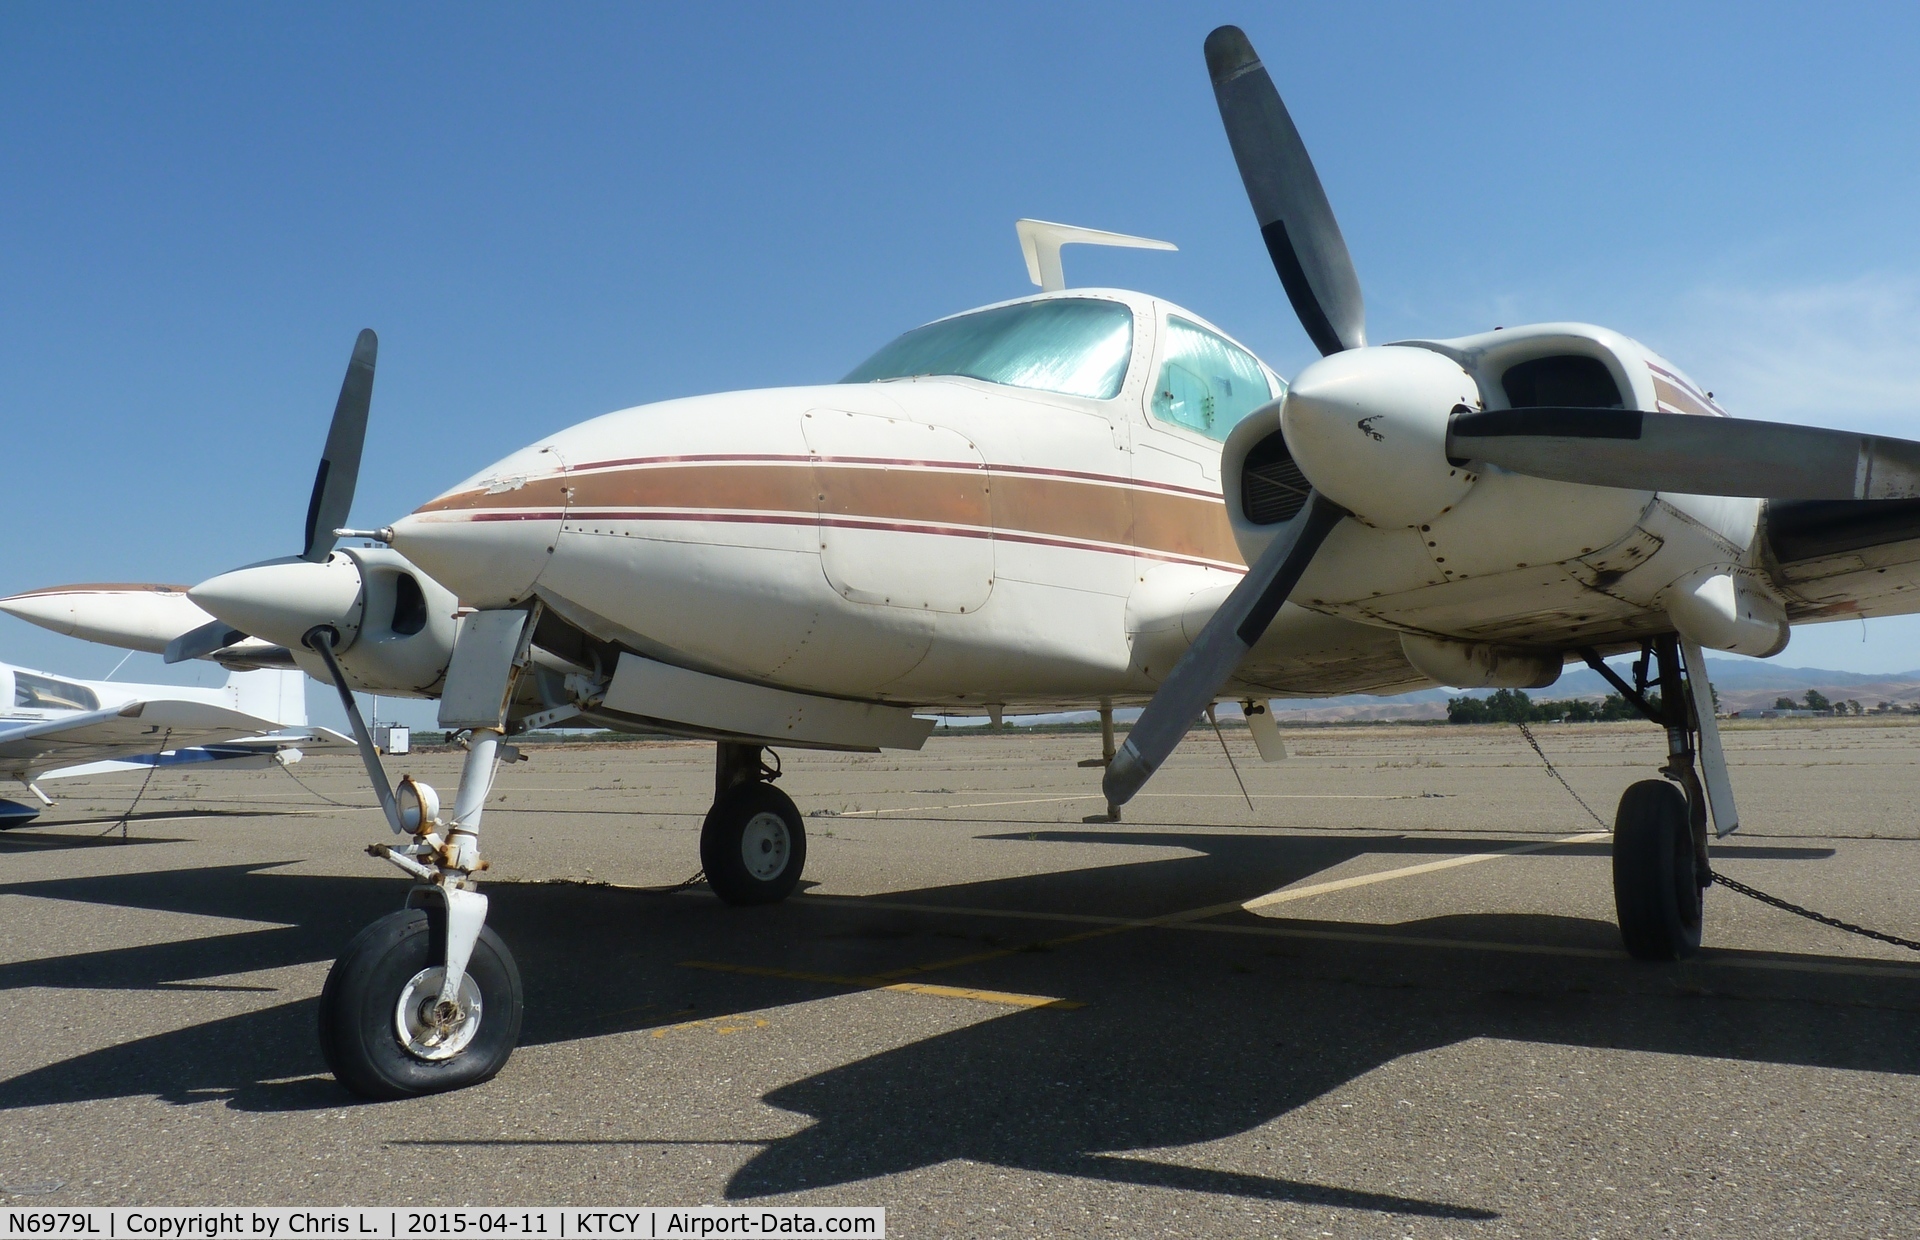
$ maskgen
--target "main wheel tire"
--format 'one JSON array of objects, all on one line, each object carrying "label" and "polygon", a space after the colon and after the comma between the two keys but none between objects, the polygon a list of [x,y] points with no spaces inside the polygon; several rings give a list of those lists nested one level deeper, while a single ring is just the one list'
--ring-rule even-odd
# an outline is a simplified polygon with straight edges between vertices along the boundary
[{"label": "main wheel tire", "polygon": [[319,1003],[319,1029],[322,1054],[337,1080],[351,1091],[369,1099],[386,1100],[457,1089],[489,1080],[507,1063],[520,1035],[524,1004],[521,979],[512,955],[491,928],[483,927],[469,960],[460,993],[462,1018],[436,1027],[431,1010],[445,975],[431,958],[429,917],[422,909],[398,911],[369,925],[351,942],[330,970]]},{"label": "main wheel tire", "polygon": [[806,841],[801,816],[791,799],[770,784],[757,781],[736,785],[716,801],[706,817],[701,834],[700,854],[706,878],[712,890],[724,901],[737,906],[776,903],[791,894],[800,879],[806,856]]},{"label": "main wheel tire", "polygon": [[1661,779],[1637,782],[1624,792],[1618,807],[1613,845],[1613,878],[1618,922],[1626,950],[1638,960],[1673,961],[1692,955],[1700,947],[1703,921],[1702,888],[1699,878],[1686,798],[1678,787]]}]

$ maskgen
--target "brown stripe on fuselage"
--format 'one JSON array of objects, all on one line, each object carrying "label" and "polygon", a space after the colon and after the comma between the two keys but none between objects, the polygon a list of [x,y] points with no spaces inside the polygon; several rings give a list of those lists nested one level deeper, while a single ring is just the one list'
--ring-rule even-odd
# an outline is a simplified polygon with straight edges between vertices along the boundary
[{"label": "brown stripe on fuselage", "polygon": [[430,501],[415,510],[416,514],[445,511],[490,508],[562,508],[567,504],[569,487],[576,483],[565,475],[556,474],[527,479],[518,486],[480,489],[447,494]]},{"label": "brown stripe on fuselage", "polygon": [[1156,492],[1134,491],[1134,544],[1143,550],[1238,565],[1243,563],[1223,502],[1191,500]]},{"label": "brown stripe on fuselage", "polygon": [[[1120,486],[1064,481],[1040,477],[996,474],[991,477],[993,522],[994,529],[1029,533],[1126,546],[1134,545],[1134,504],[1137,494]],[[1198,505],[1203,501],[1184,501]]]},{"label": "brown stripe on fuselage", "polygon": [[990,528],[995,523],[989,510],[989,479],[986,470],[864,468],[821,464],[807,471],[818,485],[818,510],[824,515]]},{"label": "brown stripe on fuselage", "polygon": [[819,513],[827,517],[871,519],[880,522],[958,526],[1139,549],[1148,554],[1235,564],[1242,563],[1221,501],[1135,486],[966,467],[716,462],[629,467],[544,477],[509,491],[469,491],[437,498],[417,511],[428,512],[567,508],[584,516],[595,510],[668,509],[681,511]]}]

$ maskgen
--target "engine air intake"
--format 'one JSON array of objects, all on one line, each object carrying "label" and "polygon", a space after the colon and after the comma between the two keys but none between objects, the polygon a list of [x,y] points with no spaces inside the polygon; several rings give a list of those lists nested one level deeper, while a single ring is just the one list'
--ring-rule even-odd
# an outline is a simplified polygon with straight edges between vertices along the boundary
[{"label": "engine air intake", "polygon": [[1241,494],[1243,514],[1248,521],[1260,525],[1280,524],[1291,520],[1304,506],[1311,486],[1294,462],[1283,435],[1276,431],[1254,446],[1243,463]]}]

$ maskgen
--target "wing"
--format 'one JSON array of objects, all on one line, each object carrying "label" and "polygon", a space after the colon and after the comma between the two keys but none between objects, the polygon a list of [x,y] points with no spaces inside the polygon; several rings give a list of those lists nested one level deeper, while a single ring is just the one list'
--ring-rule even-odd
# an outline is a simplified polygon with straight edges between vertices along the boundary
[{"label": "wing", "polygon": [[1920,500],[1882,500],[1874,501],[1770,501],[1765,526],[1772,578],[1785,596],[1789,618],[1796,623],[1860,616],[1885,616],[1920,612]]},{"label": "wing", "polygon": [[19,779],[30,779],[47,770],[178,749],[219,744],[253,738],[277,730],[275,722],[210,704],[164,700],[131,703],[125,707],[82,713],[0,729],[0,772]]},{"label": "wing", "polygon": [[331,729],[319,727],[306,727],[297,729],[276,731],[266,735],[247,737],[219,744],[219,749],[269,754],[288,748],[296,748],[307,753],[322,752],[354,751],[358,747],[352,738]]},{"label": "wing", "polygon": [[288,763],[300,760],[306,753],[351,750],[356,746],[354,740],[328,728],[308,728],[205,745],[171,748],[165,751],[144,753],[129,758],[94,761],[46,770],[36,777],[41,782],[160,767],[218,764],[228,769],[263,769],[276,761]]}]

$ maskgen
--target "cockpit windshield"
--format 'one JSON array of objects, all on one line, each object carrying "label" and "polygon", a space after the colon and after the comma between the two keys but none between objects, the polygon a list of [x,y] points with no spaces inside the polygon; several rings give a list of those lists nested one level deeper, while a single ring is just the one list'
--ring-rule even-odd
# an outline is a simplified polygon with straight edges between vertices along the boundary
[{"label": "cockpit windshield", "polygon": [[1115,398],[1123,385],[1132,349],[1133,315],[1129,307],[1119,302],[1087,298],[1050,298],[970,313],[932,323],[901,335],[844,378],[846,383],[935,375],[963,376],[1011,386],[1097,399]]}]

